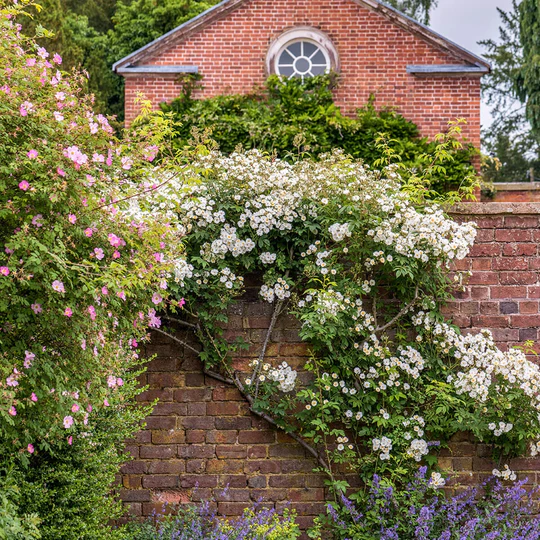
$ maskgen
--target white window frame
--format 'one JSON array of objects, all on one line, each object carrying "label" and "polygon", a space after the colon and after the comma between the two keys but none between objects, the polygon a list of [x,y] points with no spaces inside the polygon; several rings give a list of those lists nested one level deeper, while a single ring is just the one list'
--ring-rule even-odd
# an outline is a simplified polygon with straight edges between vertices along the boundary
[{"label": "white window frame", "polygon": [[279,36],[270,46],[267,55],[266,67],[268,74],[279,74],[278,65],[279,58],[284,50],[293,43],[304,41],[312,43],[319,47],[327,60],[329,66],[327,71],[339,72],[339,57],[336,48],[331,40],[326,34],[315,28],[307,26],[293,28],[286,31]]}]

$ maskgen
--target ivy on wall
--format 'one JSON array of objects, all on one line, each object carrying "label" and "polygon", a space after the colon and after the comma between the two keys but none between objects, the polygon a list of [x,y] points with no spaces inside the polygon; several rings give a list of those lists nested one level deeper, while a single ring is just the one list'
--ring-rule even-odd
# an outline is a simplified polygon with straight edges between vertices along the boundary
[{"label": "ivy on wall", "polygon": [[193,129],[206,130],[224,154],[230,154],[240,145],[245,149],[258,149],[289,161],[304,157],[317,157],[339,147],[352,157],[378,168],[390,158],[399,164],[404,178],[420,175],[435,164],[437,168],[431,171],[428,187],[438,192],[458,186],[469,187],[474,183],[475,170],[470,161],[477,152],[473,146],[459,140],[459,129],[451,129],[446,152],[433,161],[433,154],[438,142],[421,137],[418,127],[391,108],[375,109],[373,98],[352,117],[345,116],[334,102],[332,91],[338,83],[335,75],[320,76],[301,81],[297,79],[283,79],[275,75],[268,78],[265,87],[246,95],[225,95],[199,100],[193,98],[194,90],[201,89],[201,76],[188,75],[181,78],[183,89],[181,95],[169,104],[161,103],[162,111],[172,113],[177,123],[175,134],[177,147],[181,148],[191,141]]}]

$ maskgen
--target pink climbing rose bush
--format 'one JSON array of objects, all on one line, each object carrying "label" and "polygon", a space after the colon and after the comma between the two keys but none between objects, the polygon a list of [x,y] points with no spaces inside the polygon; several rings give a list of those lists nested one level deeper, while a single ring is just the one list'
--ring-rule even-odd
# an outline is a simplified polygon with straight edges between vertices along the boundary
[{"label": "pink climbing rose bush", "polygon": [[[116,469],[109,471],[111,481],[123,456],[121,442],[134,431],[147,410],[134,407],[134,398],[141,390],[136,377],[142,372],[139,345],[147,340],[149,326],[160,325],[155,310],[157,304],[169,303],[168,282],[179,256],[179,235],[162,215],[141,212],[135,217],[126,211],[130,203],[153,189],[148,180],[155,168],[153,160],[166,143],[167,126],[159,115],[155,126],[151,117],[138,134],[126,134],[122,141],[116,137],[106,118],[92,110],[92,98],[84,94],[84,77],[62,71],[61,58],[22,35],[19,20],[29,1],[10,2],[0,0],[0,247],[0,462],[22,467],[72,455],[86,456],[88,467],[102,450]],[[89,513],[102,511],[93,502]],[[162,159],[162,169],[175,164]],[[106,484],[102,496],[106,497],[110,486]],[[103,515],[103,524],[112,515]]]}]

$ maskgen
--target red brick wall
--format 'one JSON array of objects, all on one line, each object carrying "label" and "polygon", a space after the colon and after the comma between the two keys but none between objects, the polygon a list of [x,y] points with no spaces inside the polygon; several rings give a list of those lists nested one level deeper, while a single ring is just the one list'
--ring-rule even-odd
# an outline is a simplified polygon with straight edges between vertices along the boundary
[{"label": "red brick wall", "polygon": [[[297,26],[306,25],[317,27],[329,36],[337,48],[341,65],[341,83],[336,92],[336,101],[348,115],[366,103],[371,93],[376,95],[376,106],[393,105],[405,116],[418,124],[423,135],[431,137],[447,128],[447,121],[463,116],[468,123],[464,130],[465,135],[476,145],[480,145],[480,78],[454,77],[418,78],[406,73],[406,66],[420,64],[463,64],[463,61],[437,49],[413,34],[398,27],[379,14],[348,0],[251,0],[227,16],[156,56],[145,60],[144,64],[175,65],[196,65],[203,76],[204,91],[198,96],[206,97],[224,93],[244,93],[253,89],[254,85],[262,85],[266,77],[266,57],[269,46],[284,30]],[[174,76],[132,75],[126,76],[126,118],[129,123],[137,113],[134,101],[137,92],[143,92],[154,104],[171,100],[180,93]]]},{"label": "red brick wall", "polygon": [[[316,464],[295,441],[248,412],[247,405],[236,389],[203,375],[200,363],[194,355],[166,337],[155,333],[148,353],[158,355],[150,364],[144,381],[151,388],[140,397],[144,401],[160,400],[147,422],[147,426],[129,446],[135,459],[124,466],[122,498],[136,515],[147,515],[156,509],[161,510],[163,503],[215,498],[219,511],[225,515],[237,515],[247,506],[260,498],[280,509],[289,501],[299,514],[302,526],[324,510],[325,491],[322,477],[312,472]],[[540,325],[540,258],[538,248],[540,237],[540,204],[512,203],[464,204],[454,212],[456,218],[476,221],[479,227],[477,241],[469,257],[457,265],[459,269],[473,271],[465,292],[448,305],[447,314],[467,332],[489,327],[501,348],[537,339]],[[456,485],[476,484],[491,473],[494,465],[489,458],[490,447],[472,442],[466,434],[457,434],[450,449],[441,451],[441,466],[457,473]],[[241,334],[252,346],[233,361],[240,365],[257,356],[270,321],[270,304],[246,301],[235,306],[231,313],[228,331],[231,337]],[[308,349],[298,338],[296,320],[284,316],[276,326],[267,352],[273,363],[285,360],[294,367],[303,365]],[[509,464],[534,484],[540,471],[540,459],[516,459]]]}]

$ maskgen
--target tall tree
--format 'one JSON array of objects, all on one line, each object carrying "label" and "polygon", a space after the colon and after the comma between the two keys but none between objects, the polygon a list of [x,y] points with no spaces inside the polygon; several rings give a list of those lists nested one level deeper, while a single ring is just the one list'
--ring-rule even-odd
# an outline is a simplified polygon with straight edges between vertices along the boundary
[{"label": "tall tree", "polygon": [[523,60],[521,68],[517,74],[515,80],[517,93],[520,99],[526,103],[526,116],[530,123],[535,134],[540,135],[540,3],[536,0],[522,0],[519,6],[520,24],[520,37],[523,48]]},{"label": "tall tree", "polygon": [[521,29],[521,14],[519,0],[513,0],[512,7],[509,11],[498,10],[501,21],[498,40],[486,40],[479,43],[485,47],[484,56],[492,63],[492,72],[484,77],[482,87],[483,97],[492,108],[493,123],[483,133],[483,145],[487,153],[498,159],[498,164],[493,163],[484,171],[487,179],[497,182],[526,181],[532,177],[540,178],[540,152],[537,134],[531,129],[525,104],[519,99],[524,97],[520,90],[520,84],[524,63],[524,48]]}]

